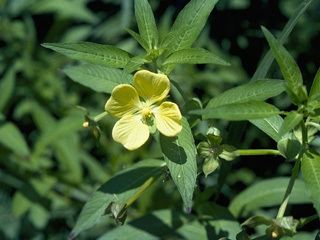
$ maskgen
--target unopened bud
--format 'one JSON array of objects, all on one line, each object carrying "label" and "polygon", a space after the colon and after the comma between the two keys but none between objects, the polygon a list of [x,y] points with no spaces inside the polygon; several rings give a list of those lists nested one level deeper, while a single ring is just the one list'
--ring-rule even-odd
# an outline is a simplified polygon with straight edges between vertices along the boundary
[{"label": "unopened bud", "polygon": [[271,234],[272,238],[277,238],[279,236],[277,232],[273,231]]},{"label": "unopened bud", "polygon": [[89,127],[89,123],[90,122],[87,121],[83,122],[82,126],[85,128],[88,128]]}]

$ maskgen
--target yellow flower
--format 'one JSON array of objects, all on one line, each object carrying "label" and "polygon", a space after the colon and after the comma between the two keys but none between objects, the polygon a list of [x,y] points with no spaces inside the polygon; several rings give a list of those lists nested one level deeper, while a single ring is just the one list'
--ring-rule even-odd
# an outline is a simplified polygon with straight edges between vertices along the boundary
[{"label": "yellow flower", "polygon": [[140,70],[133,76],[133,85],[125,84],[120,84],[113,89],[112,93],[105,106],[105,110],[112,115],[120,119],[116,123],[112,132],[112,136],[115,141],[121,143],[126,149],[133,150],[138,148],[141,146],[148,140],[150,132],[149,127],[154,126],[158,129],[160,133],[166,136],[175,136],[182,130],[181,121],[182,116],[178,107],[175,103],[167,101],[162,102],[168,95],[170,88],[170,82],[167,76],[163,74],[158,74],[145,70]]}]

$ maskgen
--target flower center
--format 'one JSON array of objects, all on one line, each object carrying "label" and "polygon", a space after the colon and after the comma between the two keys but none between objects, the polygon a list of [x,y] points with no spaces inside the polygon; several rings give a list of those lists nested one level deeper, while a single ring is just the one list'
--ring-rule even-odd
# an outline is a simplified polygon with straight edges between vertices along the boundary
[{"label": "flower center", "polygon": [[148,125],[152,125],[153,121],[153,116],[152,109],[149,107],[144,107],[140,112],[142,117],[142,121],[146,124]]}]

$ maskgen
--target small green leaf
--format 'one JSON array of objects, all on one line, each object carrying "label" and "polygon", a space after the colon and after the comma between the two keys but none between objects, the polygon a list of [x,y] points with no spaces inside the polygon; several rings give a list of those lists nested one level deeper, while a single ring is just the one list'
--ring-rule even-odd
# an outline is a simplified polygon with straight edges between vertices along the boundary
[{"label": "small green leaf", "polygon": [[147,0],[135,0],[134,3],[135,11],[135,15],[137,23],[139,29],[139,33],[141,37],[148,45],[148,50],[154,49],[158,44],[158,32],[155,20],[152,9],[150,5]]},{"label": "small green leaf", "polygon": [[[263,207],[269,207],[281,204],[283,197],[289,182],[289,178],[281,178],[275,178],[261,181],[249,187],[242,192],[234,198],[228,208],[235,217],[246,216],[250,212]],[[297,204],[303,204],[310,203],[310,199],[307,197],[306,192],[305,185],[301,179],[297,179],[290,197],[289,202]]]},{"label": "small green leaf", "polygon": [[168,58],[164,61],[163,65],[172,64],[216,64],[220,65],[229,66],[230,64],[225,61],[221,58],[205,49],[199,48],[192,48],[188,49],[183,49],[175,52],[168,56]]},{"label": "small green leaf", "polygon": [[21,132],[20,131],[14,124],[10,123],[6,123],[0,127],[0,143],[6,147],[11,150],[16,154],[22,157],[27,157],[30,153],[30,151],[28,146]]},{"label": "small green leaf", "polygon": [[319,216],[320,216],[320,197],[319,199],[320,193],[320,156],[317,154],[309,152],[306,152],[303,157],[301,168],[304,181],[308,190],[308,193],[311,198],[314,205],[317,211]]},{"label": "small green leaf", "polygon": [[280,43],[266,28],[262,27],[262,30],[269,44],[274,56],[287,83],[287,91],[293,102],[293,103],[298,104],[303,103],[307,99],[307,95],[305,89],[303,85],[303,81],[301,72],[297,64],[293,58],[290,54]]},{"label": "small green leaf", "polygon": [[104,215],[107,208],[111,203],[120,204],[126,204],[128,200],[141,191],[144,184],[152,178],[157,177],[161,172],[166,163],[162,161],[151,159],[142,161],[127,169],[118,173],[104,184],[96,191],[92,195],[83,208],[77,221],[75,226],[72,231],[71,236],[76,237],[81,232],[92,227],[100,221],[102,216]]},{"label": "small green leaf", "polygon": [[255,119],[264,118],[276,115],[280,113],[279,109],[272,105],[264,102],[248,102],[244,103],[237,103],[220,106],[218,107],[208,108],[201,110],[196,110],[189,112],[192,114],[196,114],[203,115],[203,119],[223,119],[233,121],[238,121]]},{"label": "small green leaf", "polygon": [[182,120],[182,131],[175,137],[168,137],[161,135],[160,138],[160,142],[163,155],[168,167],[173,180],[175,183],[180,193],[184,203],[185,209],[189,212],[191,209],[194,189],[196,184],[197,172],[196,152],[196,148],[190,127],[186,119],[184,117]]},{"label": "small green leaf", "polygon": [[129,61],[124,68],[124,72],[125,71],[128,73],[130,73],[139,69],[143,64],[147,62],[147,60],[143,57],[145,56],[134,56],[136,57],[132,57]]},{"label": "small green leaf", "polygon": [[3,112],[13,92],[15,83],[15,73],[16,69],[13,67],[8,70],[3,77],[3,78],[0,83],[0,93],[1,91],[0,98],[0,112]]},{"label": "small green leaf", "polygon": [[319,100],[320,98],[320,67],[317,72],[311,88],[309,96],[309,101],[315,100]]},{"label": "small green leaf", "polygon": [[127,84],[131,83],[132,76],[123,70],[106,67],[98,65],[88,64],[82,64],[78,66],[69,66],[63,69],[64,73],[74,81],[79,83],[94,90],[95,91],[100,92],[111,93],[114,87],[118,85],[118,84],[127,83]]},{"label": "small green leaf", "polygon": [[142,37],[137,33],[130,29],[126,29],[126,31],[141,45],[147,52],[149,48],[148,49],[148,45]]},{"label": "small green leaf", "polygon": [[280,138],[279,137],[279,130],[283,122],[283,120],[281,116],[279,115],[275,115],[277,116],[274,116],[263,119],[250,120],[250,122],[261,130],[265,133],[275,141],[278,142]]},{"label": "small green leaf", "polygon": [[295,112],[290,112],[285,118],[283,123],[279,131],[279,137],[280,139],[283,135],[292,130],[303,120],[303,115],[299,113]]},{"label": "small green leaf", "polygon": [[113,46],[107,45],[98,44],[89,42],[84,42],[80,43],[45,43],[41,46],[51,49],[68,57],[75,60],[85,61],[90,63],[102,65],[110,67],[119,68],[123,68],[129,62],[130,58],[129,53]]},{"label": "small green leaf", "polygon": [[216,107],[233,103],[242,103],[250,101],[263,101],[267,99],[278,95],[285,91],[285,85],[284,81],[280,80],[272,79],[262,79],[260,80],[254,81],[228,90],[210,100],[207,105],[207,109],[208,108]]},{"label": "small green leaf", "polygon": [[210,14],[218,0],[191,0],[180,12],[177,17],[173,25],[171,31],[167,34],[175,37],[171,40],[169,45],[167,45],[167,53],[168,55],[176,51],[183,49],[190,48],[201,32],[206,23],[207,20]]}]

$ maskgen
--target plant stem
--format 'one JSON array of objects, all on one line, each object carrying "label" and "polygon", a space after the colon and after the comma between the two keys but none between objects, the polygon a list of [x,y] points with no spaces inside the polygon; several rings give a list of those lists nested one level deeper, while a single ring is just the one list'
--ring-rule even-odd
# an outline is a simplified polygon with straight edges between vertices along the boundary
[{"label": "plant stem", "polygon": [[302,149],[297,159],[293,168],[291,177],[288,185],[282,202],[278,211],[276,219],[277,218],[282,218],[284,215],[290,196],[296,179],[299,173],[301,164],[301,160],[304,154],[308,147],[308,134],[305,125],[304,121],[301,125],[302,137]]},{"label": "plant stem", "polygon": [[278,150],[272,149],[242,149],[240,150],[236,150],[236,154],[239,156],[243,156],[258,155],[281,155],[281,154]]},{"label": "plant stem", "polygon": [[99,114],[92,119],[96,122],[98,122],[106,116],[108,115],[108,112],[105,111],[103,112],[100,114]]},{"label": "plant stem", "polygon": [[278,211],[276,219],[277,218],[281,218],[283,217],[289,200],[294,184],[299,172],[300,168],[300,163],[301,163],[300,159],[301,158],[297,159],[293,168],[289,183],[285,193],[285,195]]}]

